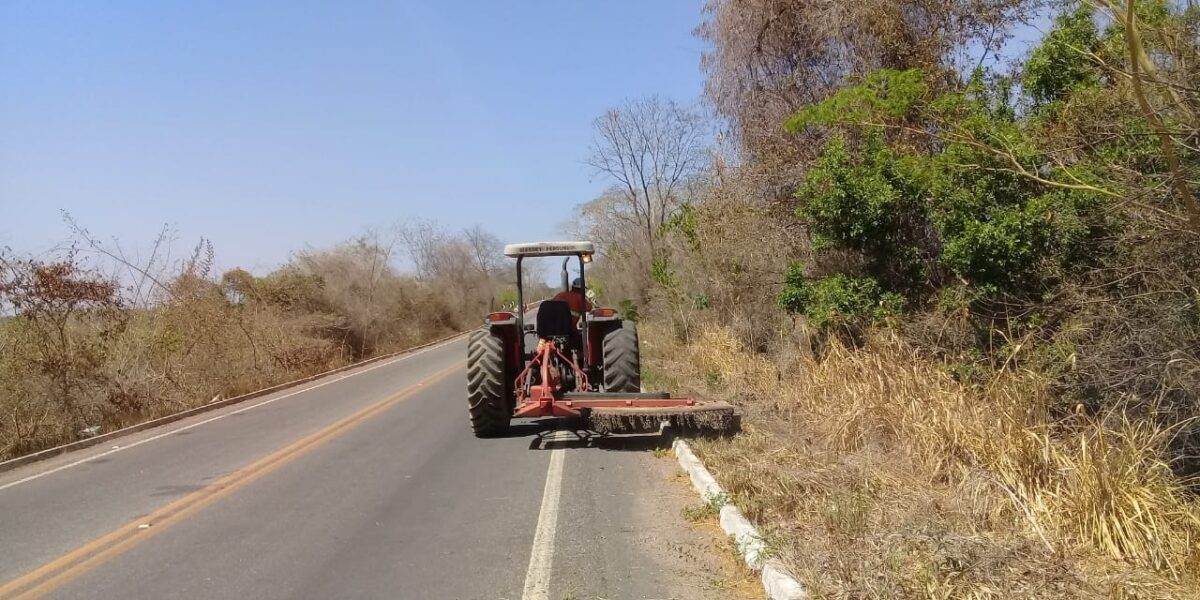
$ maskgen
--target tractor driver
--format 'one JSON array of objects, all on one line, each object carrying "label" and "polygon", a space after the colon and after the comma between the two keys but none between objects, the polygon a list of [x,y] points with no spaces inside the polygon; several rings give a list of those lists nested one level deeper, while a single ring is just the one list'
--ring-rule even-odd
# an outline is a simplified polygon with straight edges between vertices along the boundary
[{"label": "tractor driver", "polygon": [[566,302],[570,310],[576,328],[580,328],[583,312],[592,310],[592,306],[586,297],[581,278],[575,278],[572,283],[570,291],[564,291],[557,294],[553,299]]}]

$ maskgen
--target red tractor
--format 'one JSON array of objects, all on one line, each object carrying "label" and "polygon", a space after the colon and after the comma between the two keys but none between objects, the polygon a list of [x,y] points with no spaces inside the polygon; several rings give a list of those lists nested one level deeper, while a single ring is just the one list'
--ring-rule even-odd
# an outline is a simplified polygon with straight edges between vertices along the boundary
[{"label": "red tractor", "polygon": [[516,243],[505,246],[505,255],[517,259],[517,312],[491,312],[482,328],[471,333],[468,348],[468,403],[472,429],[478,438],[503,434],[513,417],[568,417],[582,420],[588,428],[601,433],[659,430],[664,423],[683,428],[726,430],[735,422],[732,406],[722,403],[701,403],[687,398],[672,398],[665,392],[642,392],[638,334],[635,323],[623,320],[613,308],[596,308],[573,314],[568,302],[561,300],[540,301],[531,323],[527,323],[522,284],[522,261],[529,257],[564,257],[563,282],[567,289],[566,264],[574,256],[578,261],[580,290],[586,290],[585,265],[590,262],[595,249],[590,241]]}]

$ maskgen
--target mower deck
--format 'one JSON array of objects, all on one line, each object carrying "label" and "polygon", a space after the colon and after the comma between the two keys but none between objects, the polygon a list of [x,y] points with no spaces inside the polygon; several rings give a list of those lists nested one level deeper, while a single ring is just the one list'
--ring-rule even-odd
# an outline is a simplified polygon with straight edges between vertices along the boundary
[{"label": "mower deck", "polygon": [[553,416],[579,418],[587,423],[588,428],[598,433],[624,433],[657,432],[665,424],[678,431],[704,432],[702,431],[726,432],[736,429],[737,416],[733,406],[724,402],[698,402],[689,398],[671,398],[664,392],[632,393],[625,394],[615,393],[575,392],[566,394],[559,400],[551,396],[532,398],[518,406],[514,418]]},{"label": "mower deck", "polygon": [[589,429],[601,433],[632,433],[660,431],[664,424],[678,432],[711,433],[728,433],[738,430],[738,417],[733,406],[723,402],[694,403],[688,405],[667,407],[638,405],[617,407],[605,406],[590,409],[586,415]]},{"label": "mower deck", "polygon": [[559,398],[550,393],[545,393],[543,389],[535,387],[529,398],[518,405],[514,414],[514,418],[521,418],[551,416],[564,416],[575,417],[584,416],[585,411],[600,409],[635,408],[671,409],[676,410],[695,406],[696,402],[692,399],[680,398],[670,398],[667,393],[613,393],[579,392],[568,393]]}]

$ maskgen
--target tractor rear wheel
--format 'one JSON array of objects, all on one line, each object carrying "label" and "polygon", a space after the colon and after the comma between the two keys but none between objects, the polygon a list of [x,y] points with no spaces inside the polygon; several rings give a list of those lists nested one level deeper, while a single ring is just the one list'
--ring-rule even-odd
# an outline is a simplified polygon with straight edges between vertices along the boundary
[{"label": "tractor rear wheel", "polygon": [[621,327],[606,334],[603,340],[603,357],[604,391],[628,393],[641,391],[639,343],[635,322],[624,321]]},{"label": "tractor rear wheel", "polygon": [[499,435],[507,431],[511,418],[511,411],[508,401],[510,393],[506,375],[504,349],[501,340],[486,330],[477,330],[470,334],[468,345],[467,385],[468,397],[468,405],[472,429],[477,438]]}]

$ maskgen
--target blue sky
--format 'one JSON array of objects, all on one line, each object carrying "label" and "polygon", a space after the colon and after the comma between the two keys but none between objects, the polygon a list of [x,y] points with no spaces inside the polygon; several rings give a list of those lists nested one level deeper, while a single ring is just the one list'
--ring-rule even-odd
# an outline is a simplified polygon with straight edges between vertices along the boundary
[{"label": "blue sky", "polygon": [[203,235],[215,242],[219,266],[268,271],[299,247],[328,245],[365,229],[411,218],[431,218],[452,229],[481,223],[507,242],[558,237],[574,206],[595,196],[606,186],[585,165],[592,118],[627,98],[655,94],[689,102],[701,96],[703,80],[698,64],[704,44],[690,33],[701,19],[701,0],[611,1],[206,2],[29,0],[0,2],[0,243],[22,252],[43,252],[68,236],[59,211],[66,210],[98,236],[119,238],[128,245],[147,244],[164,223],[177,228],[182,246]]}]

